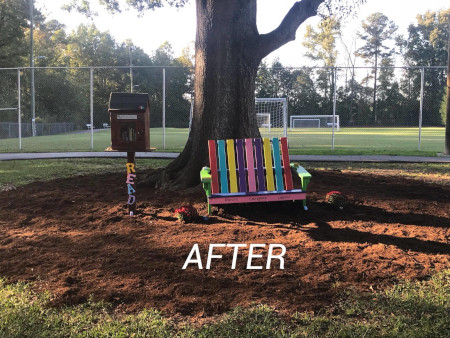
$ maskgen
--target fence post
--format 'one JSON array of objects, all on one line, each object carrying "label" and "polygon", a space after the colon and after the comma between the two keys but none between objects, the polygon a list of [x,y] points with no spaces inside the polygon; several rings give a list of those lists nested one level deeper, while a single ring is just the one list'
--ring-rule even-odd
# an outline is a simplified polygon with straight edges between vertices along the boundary
[{"label": "fence post", "polygon": [[133,75],[132,60],[131,49],[131,45],[129,45],[129,57],[130,73],[130,92],[133,93],[134,91],[133,86],[134,88],[133,79]]},{"label": "fence post", "polygon": [[337,75],[336,77],[337,72],[337,68],[335,67],[333,67],[333,112],[332,131],[332,151],[334,151],[335,143],[335,131],[336,113],[336,85]]},{"label": "fence post", "polygon": [[420,96],[420,100],[419,119],[419,126],[418,145],[418,149],[420,152],[421,148],[421,133],[422,129],[423,111],[423,104],[424,84],[424,68],[423,66],[420,70],[421,76],[421,81]]},{"label": "fence post", "polygon": [[[287,97],[285,101],[283,101],[283,136],[286,137],[287,137],[287,102],[288,98]],[[270,122],[269,124],[269,129],[270,127]],[[270,129],[269,130],[270,132]]]},{"label": "fence post", "polygon": [[91,149],[93,152],[94,146],[93,140],[94,138],[94,130],[93,132],[94,126],[93,115],[94,111],[93,106],[93,67],[89,68],[90,72],[90,115],[91,135]]},{"label": "fence post", "polygon": [[165,68],[163,68],[163,83],[162,94],[163,98],[162,99],[162,126],[163,144],[163,149],[165,149],[165,127],[166,113],[165,109],[166,105],[165,99],[166,101],[165,94],[165,72]]},{"label": "fence post", "polygon": [[18,128],[19,146],[19,150],[22,150],[22,144],[21,125],[21,83],[20,68],[17,69],[17,74],[18,96],[17,98],[18,102],[17,110],[18,112]]},{"label": "fence post", "polygon": [[30,73],[31,71],[30,82],[31,105],[32,125],[32,135],[33,137],[37,136],[36,124],[35,107],[35,81],[34,74],[35,76],[34,69],[35,64],[34,61],[34,42],[33,38],[34,20],[33,10],[34,4],[34,0],[29,1],[30,23]]}]

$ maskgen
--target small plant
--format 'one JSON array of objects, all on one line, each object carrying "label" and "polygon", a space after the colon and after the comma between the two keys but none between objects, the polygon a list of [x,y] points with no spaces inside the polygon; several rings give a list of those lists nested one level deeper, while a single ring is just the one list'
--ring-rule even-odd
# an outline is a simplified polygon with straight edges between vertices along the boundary
[{"label": "small plant", "polygon": [[187,206],[183,206],[180,208],[175,210],[175,216],[182,222],[186,222],[186,223],[194,221],[198,216],[198,213],[196,209],[191,205],[185,205]]},{"label": "small plant", "polygon": [[339,191],[331,191],[327,193],[326,198],[326,202],[333,205],[337,206],[342,210],[344,206],[348,204],[348,199],[344,194]]}]

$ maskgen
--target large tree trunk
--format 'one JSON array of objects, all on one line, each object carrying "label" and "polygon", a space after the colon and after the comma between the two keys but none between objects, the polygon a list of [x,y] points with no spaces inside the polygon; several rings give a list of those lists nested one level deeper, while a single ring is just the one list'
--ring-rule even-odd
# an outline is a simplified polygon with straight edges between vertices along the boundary
[{"label": "large tree trunk", "polygon": [[248,1],[237,0],[221,1],[212,1],[198,0],[197,5],[197,26],[195,68],[195,89],[194,111],[191,131],[186,145],[183,151],[176,160],[171,163],[167,169],[179,177],[169,177],[189,186],[198,183],[200,168],[207,164],[207,140],[232,138],[259,137],[259,133],[254,112],[254,103],[255,81],[258,66],[261,60],[257,52],[256,0]]},{"label": "large tree trunk", "polygon": [[450,19],[449,17],[448,28],[448,45],[447,50],[448,54],[447,67],[447,88],[446,109],[446,115],[445,136],[445,145],[444,154],[449,155],[450,155]]},{"label": "large tree trunk", "polygon": [[256,0],[196,0],[197,14],[196,52],[195,61],[195,95],[193,121],[187,143],[181,154],[156,179],[161,186],[193,186],[199,182],[199,173],[202,167],[208,164],[207,139],[251,138],[260,136],[254,112],[255,90],[255,81],[258,67],[262,58],[289,41],[294,40],[297,27],[309,17],[315,15],[319,4],[325,0],[304,0],[295,4],[286,16],[278,28],[270,33],[262,35],[258,33],[256,22]]}]

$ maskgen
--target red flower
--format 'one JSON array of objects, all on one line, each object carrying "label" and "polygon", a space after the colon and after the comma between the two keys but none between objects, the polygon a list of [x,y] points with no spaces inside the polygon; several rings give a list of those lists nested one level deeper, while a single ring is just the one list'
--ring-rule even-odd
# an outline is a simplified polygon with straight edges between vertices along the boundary
[{"label": "red flower", "polygon": [[175,216],[181,221],[185,222],[189,222],[193,221],[198,217],[198,213],[196,209],[191,205],[185,205],[187,206],[183,206],[180,208],[175,210]]},{"label": "red flower", "polygon": [[348,199],[344,194],[339,191],[331,191],[326,194],[326,202],[330,203],[330,204],[338,206],[341,210],[348,202]]},{"label": "red flower", "polygon": [[326,196],[328,197],[329,196],[335,194],[344,195],[339,191],[332,191],[328,192]]}]

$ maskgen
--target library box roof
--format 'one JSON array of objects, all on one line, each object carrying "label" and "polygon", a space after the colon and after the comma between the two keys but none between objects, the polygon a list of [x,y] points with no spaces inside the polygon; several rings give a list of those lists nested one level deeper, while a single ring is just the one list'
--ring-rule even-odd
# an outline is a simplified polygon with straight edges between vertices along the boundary
[{"label": "library box roof", "polygon": [[109,106],[109,110],[134,111],[145,111],[149,106],[149,101],[148,94],[134,93],[124,93],[112,92],[110,96]]}]

